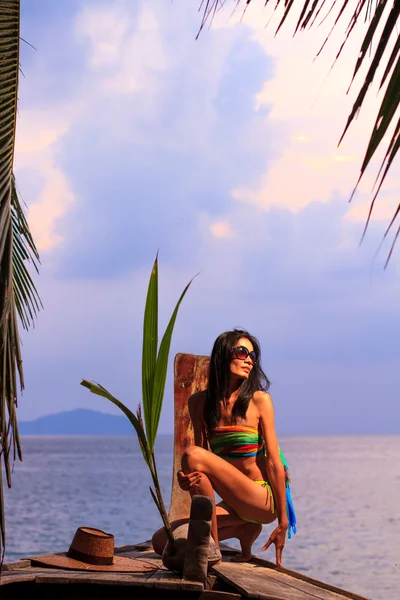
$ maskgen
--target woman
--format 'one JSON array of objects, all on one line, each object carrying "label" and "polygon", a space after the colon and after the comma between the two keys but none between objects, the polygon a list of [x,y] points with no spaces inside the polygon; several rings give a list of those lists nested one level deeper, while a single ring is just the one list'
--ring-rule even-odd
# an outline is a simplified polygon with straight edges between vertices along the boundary
[{"label": "woman", "polygon": [[[223,500],[214,508],[212,523],[212,535],[218,548],[220,540],[236,537],[240,540],[241,554],[233,559],[239,561],[250,561],[252,544],[262,531],[262,525],[278,519],[278,523],[263,547],[264,551],[274,543],[276,550],[276,564],[282,566],[282,553],[287,533],[295,532],[295,515],[291,501],[287,466],[278,444],[274,426],[274,411],[271,398],[268,393],[269,382],[261,367],[259,342],[246,331],[236,329],[220,335],[215,342],[211,355],[207,390],[195,394],[189,398],[189,411],[194,431],[194,446],[188,448],[182,456],[182,470],[177,473],[180,487],[193,495],[200,494],[214,498],[215,491]],[[153,545],[156,551],[162,550],[166,540],[162,529],[153,536]],[[187,520],[187,517],[171,524],[174,529]]]}]

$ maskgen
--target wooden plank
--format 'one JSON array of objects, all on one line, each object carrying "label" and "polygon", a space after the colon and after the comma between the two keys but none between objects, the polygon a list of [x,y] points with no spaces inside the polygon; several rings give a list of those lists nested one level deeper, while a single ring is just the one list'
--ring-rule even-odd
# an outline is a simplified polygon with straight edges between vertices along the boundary
[{"label": "wooden plank", "polygon": [[241,600],[242,596],[239,594],[217,590],[209,589],[211,590],[204,590],[199,597],[198,600]]},{"label": "wooden plank", "polygon": [[35,580],[35,574],[28,571],[21,570],[20,572],[15,571],[11,571],[7,573],[2,573],[0,580],[0,586],[6,585],[14,583],[19,583],[33,581]]},{"label": "wooden plank", "polygon": [[181,586],[182,582],[181,578],[176,574],[164,568],[161,568],[149,578],[146,587],[150,587],[160,589],[169,589],[178,591],[181,590]]},{"label": "wooden plank", "polygon": [[204,588],[203,583],[188,581],[184,581],[176,574],[163,568],[161,568],[149,577],[145,583],[145,587],[160,589],[165,589],[181,591],[201,592]]},{"label": "wooden plank", "polygon": [[71,577],[72,573],[69,573],[65,571],[63,572],[59,570],[55,570],[49,569],[49,572],[44,572],[35,576],[35,583],[42,584],[40,583],[59,584],[67,584],[71,583]]},{"label": "wooden plank", "polygon": [[3,564],[2,571],[4,572],[8,571],[12,571],[25,568],[30,567],[31,563],[30,560],[26,559],[22,559],[15,562]]},{"label": "wooden plank", "polygon": [[191,395],[206,388],[208,375],[209,357],[189,354],[180,353],[175,356],[174,367],[174,457],[172,486],[169,516],[171,521],[190,513],[190,495],[180,489],[177,482],[176,473],[181,467],[181,458],[184,451],[193,444],[193,433],[188,410],[188,400]]},{"label": "wooden plank", "polygon": [[[127,545],[115,547],[114,552],[116,554],[121,554],[127,552],[133,551],[138,549],[136,544],[133,545]],[[150,545],[151,547],[151,542]],[[147,550],[147,545],[146,548]]]},{"label": "wooden plank", "polygon": [[225,581],[234,587],[245,596],[259,600],[311,600],[313,597],[308,594],[291,587],[286,588],[275,581],[268,577],[268,572],[265,568],[249,563],[223,563],[214,567],[213,571]]},{"label": "wooden plank", "polygon": [[146,581],[148,577],[148,574],[138,573],[115,573],[93,572],[92,573],[86,572],[74,572],[71,577],[71,583],[76,584],[110,585],[117,586],[123,586],[144,587]]},{"label": "wooden plank", "polygon": [[139,543],[115,547],[114,552],[114,553],[118,555],[123,554],[124,556],[126,552],[139,551],[153,551],[153,548],[151,540],[147,540],[147,541]]},{"label": "wooden plank", "polygon": [[15,572],[2,576],[0,582],[3,585],[9,583],[21,583],[31,581],[40,584],[90,584],[99,585],[136,586],[145,587],[145,583],[149,578],[149,573],[137,573],[95,572],[66,570],[49,568],[50,569],[35,569],[33,568],[24,572],[20,571],[19,573]]},{"label": "wooden plank", "polygon": [[[21,583],[30,581],[40,584],[67,584],[71,583],[86,584],[101,584],[121,586],[135,586],[144,587],[147,579],[155,572],[151,571],[144,573],[124,573],[115,572],[67,570],[66,569],[35,567],[32,566],[24,569],[5,571],[0,579],[0,584],[5,585],[11,583]],[[129,555],[138,554],[138,559],[153,565],[156,570],[163,565],[159,556],[153,552],[141,552],[136,550],[125,553]]]},{"label": "wooden plank", "polygon": [[17,570],[3,572],[0,579],[0,585],[5,585],[11,583],[20,583],[30,581],[35,581],[38,577],[50,575],[55,578],[60,574],[69,576],[69,572],[65,570],[58,569],[34,567],[29,567],[29,568]]},{"label": "wooden plank", "polygon": [[[125,557],[138,559],[140,561],[153,566],[156,569],[162,566],[162,561],[160,556],[151,549],[147,551],[135,550],[125,551],[118,553],[119,556],[123,556]],[[130,547],[133,548],[133,546]]]},{"label": "wooden plank", "polygon": [[326,590],[328,590],[337,594],[342,598],[349,598],[353,600],[370,600],[370,599],[355,593],[312,578],[304,574],[281,567],[277,567],[276,564],[256,556],[254,556],[252,560],[253,563],[258,564],[267,568],[272,572],[277,572],[286,574],[297,580],[305,582]]},{"label": "wooden plank", "polygon": [[[268,573],[268,577],[274,580],[282,586],[288,586],[307,593],[312,597],[316,597],[322,600],[342,600],[347,596],[344,596],[340,588],[328,589],[325,586],[317,585],[305,581],[291,576],[285,573],[269,570]],[[355,594],[354,598],[358,598]]]},{"label": "wooden plank", "polygon": [[[275,565],[273,570],[257,563],[222,563],[213,569],[222,579],[237,589],[243,594],[250,598],[261,600],[341,600],[345,597],[340,588],[335,588],[335,591],[326,588],[317,581],[319,585],[294,577]],[[365,600],[359,596],[353,595],[358,600]]]}]

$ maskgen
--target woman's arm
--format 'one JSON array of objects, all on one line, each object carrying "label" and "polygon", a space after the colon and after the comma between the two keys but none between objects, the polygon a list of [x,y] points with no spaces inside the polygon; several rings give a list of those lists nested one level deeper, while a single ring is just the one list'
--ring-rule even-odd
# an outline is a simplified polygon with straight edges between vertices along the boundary
[{"label": "woman's arm", "polygon": [[269,394],[259,391],[254,394],[253,401],[258,409],[262,431],[266,448],[266,467],[268,478],[273,491],[276,509],[279,523],[286,527],[288,526],[288,520],[286,510],[286,497],[285,474],[283,465],[280,456],[274,422],[274,410],[272,400]]},{"label": "woman's arm", "polygon": [[288,519],[286,509],[286,492],[284,468],[280,457],[274,423],[274,411],[271,397],[267,393],[259,391],[254,394],[253,401],[258,409],[261,427],[266,447],[266,467],[268,479],[272,487],[278,519],[278,526],[274,529],[262,550],[267,550],[273,542],[275,546],[276,550],[276,562],[278,566],[282,566],[282,551],[284,547],[288,525]]}]

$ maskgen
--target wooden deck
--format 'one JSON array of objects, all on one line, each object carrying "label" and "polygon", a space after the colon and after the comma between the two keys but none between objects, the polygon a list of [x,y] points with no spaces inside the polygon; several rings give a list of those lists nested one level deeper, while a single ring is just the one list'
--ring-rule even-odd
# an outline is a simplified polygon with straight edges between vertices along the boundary
[{"label": "wooden deck", "polygon": [[249,563],[233,563],[229,561],[231,555],[238,551],[222,544],[223,562],[211,570],[206,590],[201,583],[182,580],[178,575],[166,570],[159,556],[153,552],[150,542],[116,548],[116,554],[141,559],[154,564],[154,571],[139,573],[116,573],[75,571],[35,566],[34,556],[4,566],[0,581],[0,600],[10,600],[16,598],[70,600],[120,599],[133,598],[140,600],[171,600],[177,598],[209,600],[242,600],[249,598],[260,600],[367,600],[357,594],[326,584],[285,568],[278,568],[275,564],[256,557]]}]

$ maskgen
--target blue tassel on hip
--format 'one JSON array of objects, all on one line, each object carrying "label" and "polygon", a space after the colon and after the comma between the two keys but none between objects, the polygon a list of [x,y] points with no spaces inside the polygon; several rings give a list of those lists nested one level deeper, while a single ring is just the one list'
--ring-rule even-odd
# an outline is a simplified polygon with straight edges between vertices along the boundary
[{"label": "blue tassel on hip", "polygon": [[292,533],[296,534],[297,530],[296,523],[296,516],[292,499],[289,485],[287,485],[286,490],[286,502],[287,514],[289,523],[288,532],[288,539],[291,539]]}]

